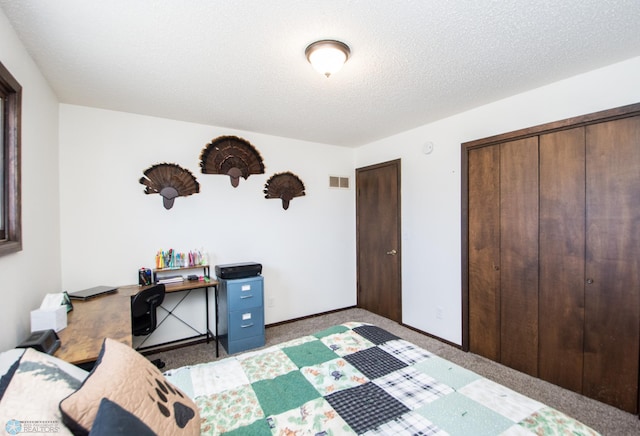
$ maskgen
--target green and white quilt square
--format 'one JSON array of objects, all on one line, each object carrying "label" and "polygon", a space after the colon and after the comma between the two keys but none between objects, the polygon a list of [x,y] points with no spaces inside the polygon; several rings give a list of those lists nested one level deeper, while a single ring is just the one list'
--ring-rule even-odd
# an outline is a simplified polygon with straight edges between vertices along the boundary
[{"label": "green and white quilt square", "polygon": [[[185,370],[176,372],[172,377],[176,379],[184,379],[182,372],[190,376],[190,382],[188,388],[184,390],[193,398],[205,395],[209,395],[218,393],[250,384],[250,380],[247,377],[240,363],[234,359],[225,359],[215,363],[210,363],[192,366]],[[180,383],[176,383],[179,387],[183,387],[186,381],[181,381]],[[173,381],[171,377],[168,377],[169,381]]]},{"label": "green and white quilt square", "polygon": [[353,329],[357,327],[364,326],[372,325],[373,324],[362,322],[356,321],[352,321],[350,322],[346,322],[342,324],[341,325],[349,329]]},{"label": "green and white quilt square", "polygon": [[281,349],[289,358],[299,368],[315,365],[334,359],[338,356],[322,342],[318,340],[309,342],[295,346]]},{"label": "green and white quilt square", "polygon": [[290,340],[291,341],[284,342],[278,345],[277,348],[283,349],[285,348],[297,346],[306,343],[316,341],[319,339],[314,336],[304,336],[299,338],[298,338]]},{"label": "green and white quilt square", "polygon": [[344,332],[330,335],[322,338],[321,341],[328,347],[340,356],[344,356],[350,354],[370,348],[374,346],[374,344],[352,330],[348,330]]},{"label": "green and white quilt square", "polygon": [[524,419],[538,410],[545,406],[541,403],[522,395],[504,386],[487,379],[479,379],[458,390],[458,392],[504,416],[516,423]]},{"label": "green and white quilt square", "polygon": [[338,358],[320,364],[303,368],[300,371],[303,375],[323,396],[331,393],[363,384],[369,381],[362,373],[342,358]]},{"label": "green and white quilt square", "polygon": [[248,378],[251,383],[267,379],[272,379],[292,371],[297,371],[297,367],[281,349],[273,349],[272,351],[264,353],[254,354],[240,360],[241,365]]},{"label": "green and white quilt square", "polygon": [[238,428],[223,434],[226,436],[251,436],[270,435],[271,433],[270,428],[266,419],[261,419],[254,422],[249,425]]},{"label": "green and white quilt square", "polygon": [[470,383],[481,378],[478,374],[461,367],[449,361],[434,355],[432,357],[414,365],[414,368],[457,390]]},{"label": "green and white quilt square", "polygon": [[518,424],[535,434],[553,435],[558,434],[557,429],[562,428],[564,432],[563,434],[579,436],[598,436],[598,433],[589,427],[557,410],[545,406]]},{"label": "green and white quilt square", "polygon": [[290,409],[296,408],[313,399],[320,397],[319,393],[306,379],[299,371],[293,371],[277,377],[273,379],[266,379],[253,383],[252,387],[266,416],[278,414]]},{"label": "green and white quilt square", "polygon": [[280,414],[273,415],[267,418],[272,434],[279,435],[311,435],[342,436],[355,435],[348,425],[338,414],[324,398],[317,398],[306,403],[295,409],[286,411]]},{"label": "green and white quilt square", "polygon": [[420,414],[439,427],[444,429],[452,436],[458,435],[465,436],[471,435],[478,436],[492,436],[500,434],[513,425],[512,421],[461,394],[454,392],[415,410],[415,412]]},{"label": "green and white quilt square", "polygon": [[336,325],[315,333],[312,335],[318,339],[320,339],[331,335],[343,333],[344,332],[350,330],[347,326],[343,325]]},{"label": "green and white quilt square", "polygon": [[264,414],[257,397],[251,386],[246,385],[238,388],[206,396],[201,396],[195,399],[195,401],[200,411],[201,419],[201,434],[208,434],[215,435],[227,432],[250,424],[257,420],[265,418]]}]

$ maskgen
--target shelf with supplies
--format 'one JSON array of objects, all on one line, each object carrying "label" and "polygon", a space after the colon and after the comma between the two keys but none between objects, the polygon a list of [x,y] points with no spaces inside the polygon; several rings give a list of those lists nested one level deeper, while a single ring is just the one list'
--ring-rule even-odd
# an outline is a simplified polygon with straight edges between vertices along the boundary
[{"label": "shelf with supplies", "polygon": [[[155,284],[164,284],[171,287],[183,285],[183,286],[192,287],[199,282],[210,283],[210,266],[206,264],[204,265],[198,265],[178,267],[158,268],[152,270],[151,278],[151,282]],[[183,273],[190,270],[202,270],[203,275],[189,274],[185,277]]]}]

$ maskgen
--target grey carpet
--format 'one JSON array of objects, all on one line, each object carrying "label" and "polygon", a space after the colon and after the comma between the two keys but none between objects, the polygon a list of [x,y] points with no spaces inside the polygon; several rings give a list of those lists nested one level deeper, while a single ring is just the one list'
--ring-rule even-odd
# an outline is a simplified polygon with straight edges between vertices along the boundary
[{"label": "grey carpet", "polygon": [[[529,376],[474,354],[464,352],[454,347],[402,326],[395,322],[361,309],[354,308],[266,328],[266,347],[324,329],[334,325],[350,321],[358,321],[372,323],[393,333],[442,357],[523,394],[557,409],[579,420],[604,435],[640,435],[640,420],[636,416],[538,379]],[[162,358],[166,364],[165,370],[215,360],[215,342],[194,345],[150,355],[149,359]],[[227,357],[224,347],[220,347],[220,359]]]}]

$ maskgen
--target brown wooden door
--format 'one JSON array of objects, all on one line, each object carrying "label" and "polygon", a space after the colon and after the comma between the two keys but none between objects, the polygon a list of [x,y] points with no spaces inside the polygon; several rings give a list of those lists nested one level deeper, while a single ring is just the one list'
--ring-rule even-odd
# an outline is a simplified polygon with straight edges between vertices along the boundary
[{"label": "brown wooden door", "polygon": [[496,361],[500,361],[500,227],[499,168],[500,150],[499,146],[488,146],[468,151],[468,249],[469,329],[469,343],[470,351]]},{"label": "brown wooden door", "polygon": [[471,351],[532,375],[537,375],[538,329],[538,148],[537,136],[476,149],[470,151],[468,158],[468,220],[469,244],[468,248],[469,294],[469,342]]},{"label": "brown wooden door", "polygon": [[507,366],[537,377],[538,339],[538,143],[537,136],[500,144],[500,258],[501,352],[501,362]]},{"label": "brown wooden door", "polygon": [[587,225],[585,286],[586,298],[585,317],[584,394],[632,413],[638,412],[638,383],[640,334],[640,116],[586,126],[587,162],[586,172],[587,180]]},{"label": "brown wooden door", "polygon": [[540,136],[540,215],[539,242],[540,246],[539,335],[539,377],[562,387],[581,393],[582,389],[584,310],[585,305],[584,286],[585,222],[585,129],[581,127]]},{"label": "brown wooden door", "polygon": [[389,162],[356,169],[356,192],[357,272],[357,306],[401,323],[401,284],[400,209],[400,159]]}]

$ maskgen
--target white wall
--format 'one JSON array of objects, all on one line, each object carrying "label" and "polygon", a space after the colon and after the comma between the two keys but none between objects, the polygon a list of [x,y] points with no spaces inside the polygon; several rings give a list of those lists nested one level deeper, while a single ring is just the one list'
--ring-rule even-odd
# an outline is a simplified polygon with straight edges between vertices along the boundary
[{"label": "white wall", "polygon": [[59,194],[58,183],[58,108],[57,99],[20,42],[3,12],[0,9],[0,60],[23,87],[22,102],[22,220],[23,251],[0,257],[0,291],[2,330],[0,337],[0,350],[12,348],[28,336],[30,329],[29,311],[38,307],[44,294],[60,291]]},{"label": "white wall", "polygon": [[[363,146],[356,151],[356,168],[397,158],[402,160],[402,173],[403,323],[460,345],[462,338],[461,301],[461,143],[523,128],[629,104],[640,102],[640,58],[634,58],[627,61],[581,75],[499,101]],[[431,140],[435,145],[434,151],[427,155],[422,153],[423,144]],[[439,307],[442,312],[442,319],[435,316]]]},{"label": "white wall", "polygon": [[[23,251],[0,258],[0,295],[2,299],[0,349],[11,348],[29,333],[29,311],[37,307],[44,293],[72,290],[101,283],[120,284],[135,283],[137,268],[152,265],[154,252],[160,248],[190,249],[204,247],[211,255],[211,264],[250,260],[264,264],[266,297],[275,303],[266,309],[267,323],[275,322],[355,304],[355,205],[353,191],[330,190],[326,187],[328,174],[353,176],[354,168],[397,158],[402,158],[403,290],[403,322],[455,343],[461,343],[460,246],[460,144],[474,139],[640,101],[640,58],[636,58],[471,110],[353,150],[245,132],[76,106],[59,104],[0,9],[0,59],[23,86],[22,143],[22,185]],[[199,174],[198,155],[207,142],[222,134],[236,134],[249,140],[263,153],[267,174],[244,179],[234,190],[226,177]],[[146,167],[164,161],[177,163],[193,171],[201,184],[201,194],[177,199],[173,209],[165,211],[158,196],[145,196],[138,180]],[[264,200],[262,192],[265,181],[273,173],[287,170],[297,173],[307,185],[307,197],[294,199],[288,212],[283,210],[277,200]],[[433,141],[436,147],[430,156],[421,153],[424,142]],[[436,317],[437,308],[442,308],[442,320]]]},{"label": "white wall", "polygon": [[[209,253],[211,265],[245,261],[262,262],[265,281],[265,301],[274,303],[265,309],[266,322],[271,323],[353,305],[356,301],[355,280],[355,213],[354,190],[328,189],[329,174],[353,177],[355,150],[209,126],[63,104],[60,108],[60,158],[62,283],[65,290],[71,291],[100,284],[120,285],[137,283],[138,267],[153,267],[156,250],[173,248],[179,251],[202,248]],[[227,176],[200,174],[199,155],[207,143],[221,135],[237,135],[251,142],[261,153],[266,167],[265,174],[251,176],[233,189]],[[138,181],[147,167],[162,162],[176,163],[190,170],[200,183],[200,193],[176,199],[172,209],[165,211],[159,194],[145,195],[143,186]],[[288,210],[283,210],[281,200],[264,199],[263,189],[268,178],[275,172],[291,171],[300,177],[306,186],[306,196],[293,199]]]}]

